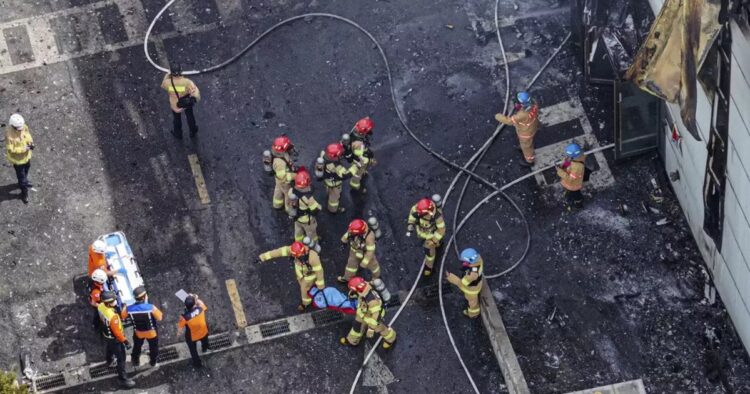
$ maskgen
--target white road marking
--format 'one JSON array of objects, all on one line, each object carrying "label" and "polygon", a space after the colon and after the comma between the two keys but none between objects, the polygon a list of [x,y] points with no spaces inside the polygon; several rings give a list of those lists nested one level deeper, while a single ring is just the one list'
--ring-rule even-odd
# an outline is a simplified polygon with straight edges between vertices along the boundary
[{"label": "white road marking", "polygon": [[570,100],[539,109],[540,114],[539,119],[542,124],[542,128],[552,126],[585,117],[585,114],[578,100]]},{"label": "white road marking", "polygon": [[229,20],[236,19],[242,16],[243,9],[242,5],[241,0],[225,0],[219,1],[217,0],[216,3],[221,19],[225,20]]},{"label": "white road marking", "polygon": [[26,29],[29,37],[31,48],[35,62],[43,64],[48,62],[59,55],[57,43],[48,19],[35,18],[29,21]]},{"label": "white road marking", "polygon": [[2,29],[0,29],[0,69],[12,65],[12,61],[5,37]]}]

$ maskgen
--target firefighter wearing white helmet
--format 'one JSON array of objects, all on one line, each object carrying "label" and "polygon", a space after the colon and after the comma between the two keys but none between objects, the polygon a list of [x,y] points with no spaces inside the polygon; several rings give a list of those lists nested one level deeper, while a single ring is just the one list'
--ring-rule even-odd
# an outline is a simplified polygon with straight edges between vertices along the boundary
[{"label": "firefighter wearing white helmet", "polygon": [[92,323],[95,329],[100,329],[100,321],[97,308],[101,301],[101,295],[104,290],[104,285],[108,278],[106,272],[100,269],[96,269],[90,276],[91,280],[89,296],[89,302],[93,309],[94,313]]},{"label": "firefighter wearing white helmet", "polygon": [[21,114],[12,114],[9,120],[9,125],[6,129],[5,139],[6,143],[6,159],[13,165],[21,192],[21,198],[24,203],[28,203],[28,190],[33,186],[28,179],[28,173],[30,168],[32,153],[35,147],[29,128]]},{"label": "firefighter wearing white helmet", "polygon": [[107,247],[106,242],[100,239],[96,239],[89,247],[88,272],[89,276],[93,276],[94,272],[97,270],[101,270],[106,273],[107,276],[112,276],[114,273],[114,271],[109,271],[105,255]]}]

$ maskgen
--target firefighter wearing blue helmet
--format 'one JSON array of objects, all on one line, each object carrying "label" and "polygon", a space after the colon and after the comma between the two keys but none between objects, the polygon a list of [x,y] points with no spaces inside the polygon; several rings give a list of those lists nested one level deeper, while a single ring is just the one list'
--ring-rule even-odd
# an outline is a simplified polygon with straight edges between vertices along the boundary
[{"label": "firefighter wearing blue helmet", "polygon": [[459,259],[462,264],[463,276],[460,278],[456,275],[446,271],[446,280],[461,290],[468,302],[468,308],[463,311],[464,315],[470,318],[475,318],[480,315],[479,296],[483,283],[483,260],[479,253],[473,248],[466,248],[460,254]]},{"label": "firefighter wearing blue helmet", "polygon": [[515,126],[520,148],[523,155],[523,160],[518,163],[525,167],[529,167],[533,166],[535,158],[534,143],[534,137],[539,127],[539,119],[538,121],[539,112],[538,105],[531,97],[528,92],[522,91],[517,94],[517,103],[515,106],[515,113],[511,116],[506,116],[500,113],[495,115],[495,119],[499,122],[508,125]]},{"label": "firefighter wearing blue helmet", "polygon": [[572,143],[566,146],[565,151],[566,157],[563,164],[557,167],[557,173],[560,178],[560,182],[565,191],[566,203],[566,207],[569,211],[573,209],[579,209],[583,207],[583,195],[581,191],[583,184],[586,170],[585,165],[585,157],[582,147],[576,143]]}]

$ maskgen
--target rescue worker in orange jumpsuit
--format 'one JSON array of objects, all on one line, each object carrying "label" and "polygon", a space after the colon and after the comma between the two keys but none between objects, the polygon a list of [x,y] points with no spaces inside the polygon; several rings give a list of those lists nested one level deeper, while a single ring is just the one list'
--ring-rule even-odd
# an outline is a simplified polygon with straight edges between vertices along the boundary
[{"label": "rescue worker in orange jumpsuit", "polygon": [[289,193],[297,168],[292,157],[294,147],[290,139],[286,135],[282,135],[274,139],[271,150],[272,158],[272,173],[275,179],[275,184],[272,203],[274,209],[289,209]]},{"label": "rescue worker in orange jumpsuit", "polygon": [[[175,138],[182,139],[182,122],[181,118],[183,111],[186,116],[191,136],[194,136],[198,131],[193,110],[193,105],[200,100],[200,91],[193,81],[187,78],[182,75],[182,68],[178,63],[171,67],[170,73],[167,73],[163,79],[161,87],[168,92],[170,107],[173,114],[173,126],[172,133]],[[182,98],[183,101],[191,101],[192,104],[182,107],[179,104]]]},{"label": "rescue worker in orange jumpsuit", "polygon": [[460,260],[462,264],[463,275],[461,278],[449,272],[446,272],[446,280],[458,288],[464,295],[468,303],[468,308],[463,311],[464,315],[470,318],[475,318],[480,315],[479,296],[483,283],[483,260],[479,253],[473,248],[466,248],[460,254]]},{"label": "rescue worker in orange jumpsuit", "polygon": [[352,277],[356,275],[359,268],[369,269],[371,272],[372,279],[380,278],[380,267],[375,254],[376,246],[376,239],[375,232],[371,230],[365,221],[361,219],[355,219],[348,225],[348,231],[341,237],[341,242],[349,245],[350,251],[344,275],[336,278],[340,283],[347,283]]},{"label": "rescue worker in orange jumpsuit", "polygon": [[370,141],[374,127],[374,123],[371,118],[366,117],[359,120],[355,125],[351,133],[349,133],[351,141],[346,152],[346,157],[352,164],[349,171],[352,176],[349,183],[352,191],[359,192],[366,195],[367,190],[363,183],[369,168],[375,164],[374,155],[370,148]]},{"label": "rescue worker in orange jumpsuit", "polygon": [[146,289],[142,286],[137,286],[133,292],[136,302],[130,306],[124,306],[120,314],[123,320],[129,318],[133,321],[134,326],[133,343],[133,349],[131,355],[132,363],[134,367],[140,366],[140,357],[141,351],[144,341],[148,341],[149,347],[149,360],[152,367],[156,366],[159,353],[157,322],[162,320],[162,312],[155,306],[148,302]]},{"label": "rescue worker in orange jumpsuit", "polygon": [[567,210],[578,209],[583,208],[583,195],[581,191],[583,184],[586,170],[584,162],[586,158],[580,145],[572,143],[567,146],[565,151],[566,157],[561,166],[557,166],[557,173],[560,178],[560,183],[565,190],[566,206]]},{"label": "rescue worker in orange jumpsuit", "polygon": [[340,342],[342,345],[357,346],[360,342],[365,331],[368,338],[372,338],[376,332],[383,337],[383,348],[388,349],[392,347],[396,340],[396,331],[392,328],[385,325],[383,321],[385,315],[385,311],[381,297],[372,286],[372,285],[360,277],[354,277],[348,281],[348,287],[350,291],[355,293],[358,298],[356,316],[351,329],[346,337],[341,337]]},{"label": "rescue worker in orange jumpsuit", "polygon": [[288,193],[291,202],[294,224],[294,237],[295,241],[302,241],[306,235],[313,241],[318,241],[317,228],[317,222],[315,215],[321,210],[321,206],[315,199],[311,187],[312,180],[309,173],[302,166],[294,176],[294,186]]},{"label": "rescue worker in orange jumpsuit", "polygon": [[324,161],[323,174],[323,182],[326,187],[328,197],[327,208],[330,213],[342,213],[346,209],[340,206],[340,202],[343,185],[343,180],[350,175],[349,170],[341,164],[341,159],[345,152],[344,146],[340,143],[332,143],[327,146],[323,156]]},{"label": "rescue worker in orange jumpsuit", "polygon": [[539,109],[537,104],[526,91],[522,91],[517,94],[517,103],[515,107],[516,113],[510,117],[499,113],[495,115],[495,119],[501,123],[515,126],[520,148],[522,152],[524,160],[518,163],[525,167],[530,167],[534,165],[535,156],[534,145],[534,137],[539,127]]},{"label": "rescue worker in orange jumpsuit", "polygon": [[106,249],[106,243],[102,240],[98,239],[89,246],[88,255],[88,275],[91,276],[95,270],[100,269],[104,271],[107,275],[107,276],[111,277],[116,271],[109,270],[105,255]]},{"label": "rescue worker in orange jumpsuit", "polygon": [[126,354],[126,348],[130,349],[131,346],[124,333],[124,328],[120,317],[115,310],[115,307],[117,302],[115,293],[110,291],[105,291],[101,293],[101,302],[97,307],[100,319],[101,319],[102,333],[106,341],[106,358],[110,366],[116,366],[119,381],[122,386],[127,388],[131,388],[135,386],[135,382],[129,378],[125,370]]},{"label": "rescue worker in orange jumpsuit", "polygon": [[201,341],[201,346],[204,353],[210,350],[209,335],[209,331],[206,320],[206,312],[208,308],[203,301],[198,298],[196,294],[191,294],[184,299],[185,310],[178,321],[178,334],[182,329],[186,329],[185,334],[185,339],[191,355],[192,361],[192,365],[196,368],[202,368],[202,362],[197,351],[197,343]]},{"label": "rescue worker in orange jumpsuit", "polygon": [[282,257],[293,257],[295,276],[299,285],[301,302],[296,309],[300,312],[304,312],[307,307],[311,304],[312,300],[308,292],[314,285],[319,289],[325,288],[324,273],[319,255],[316,251],[309,248],[301,242],[295,241],[290,246],[286,246],[262,253],[259,257],[261,262],[265,262],[274,259]]},{"label": "rescue worker in orange jumpsuit", "polygon": [[412,231],[416,230],[417,236],[424,241],[423,245],[425,253],[424,263],[425,267],[422,275],[427,276],[431,275],[435,259],[442,240],[445,235],[445,223],[443,218],[442,209],[438,207],[432,199],[425,197],[420,200],[411,208],[408,220],[408,224],[406,236],[410,237]]},{"label": "rescue worker in orange jumpsuit", "polygon": [[89,303],[92,307],[94,312],[93,319],[93,326],[98,331],[101,327],[101,322],[98,311],[98,307],[101,302],[101,294],[104,290],[104,284],[108,278],[106,272],[100,269],[96,269],[91,275],[91,286],[89,296]]}]

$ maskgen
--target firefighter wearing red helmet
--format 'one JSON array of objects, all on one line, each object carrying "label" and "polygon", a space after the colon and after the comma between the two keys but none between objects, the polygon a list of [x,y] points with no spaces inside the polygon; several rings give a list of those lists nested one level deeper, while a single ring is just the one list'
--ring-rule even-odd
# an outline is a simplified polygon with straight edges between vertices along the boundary
[{"label": "firefighter wearing red helmet", "polygon": [[423,274],[425,277],[431,275],[435,259],[442,240],[445,235],[445,223],[443,217],[442,210],[430,197],[425,197],[420,200],[412,207],[408,217],[408,231],[406,235],[410,236],[412,231],[416,230],[417,236],[424,241],[423,245],[425,253],[424,263],[425,267]]},{"label": "firefighter wearing red helmet", "polygon": [[325,287],[323,266],[322,266],[319,255],[315,250],[311,250],[301,242],[294,241],[291,245],[282,247],[262,253],[259,257],[260,261],[263,262],[282,257],[291,257],[293,260],[296,279],[299,285],[301,301],[297,308],[299,312],[303,312],[311,304],[312,300],[308,293],[314,284],[319,290]]},{"label": "firefighter wearing red helmet", "polygon": [[350,149],[351,154],[346,156],[351,160],[352,164],[349,170],[352,177],[349,183],[352,190],[360,192],[365,195],[367,189],[362,184],[364,178],[367,174],[370,167],[375,164],[374,155],[370,148],[370,139],[372,135],[374,124],[371,118],[366,117],[359,120],[355,125],[350,135],[351,138]]},{"label": "firefighter wearing red helmet", "polygon": [[289,203],[288,194],[295,176],[296,168],[292,155],[294,147],[290,139],[286,135],[282,135],[274,139],[272,146],[272,173],[275,179],[275,184],[272,203],[274,209],[280,209],[284,208],[289,209]]},{"label": "firefighter wearing red helmet", "polygon": [[341,160],[345,153],[345,147],[339,142],[328,145],[321,156],[324,160],[323,181],[326,188],[328,197],[327,208],[330,213],[336,213],[345,212],[344,208],[340,206],[340,199],[343,187],[343,180],[350,175],[349,171],[341,164]]},{"label": "firefighter wearing red helmet", "polygon": [[318,239],[317,230],[317,221],[315,216],[322,207],[314,198],[311,186],[312,182],[311,176],[304,167],[300,167],[294,178],[294,186],[288,193],[292,206],[297,209],[292,209],[294,222],[294,235],[295,241],[302,241],[306,236],[315,241]]},{"label": "firefighter wearing red helmet", "polygon": [[380,267],[375,254],[376,246],[376,237],[374,231],[372,231],[364,220],[360,219],[355,219],[348,225],[348,231],[341,237],[341,242],[349,245],[350,250],[344,275],[336,278],[340,283],[347,283],[352,277],[356,275],[359,267],[370,270],[372,279],[376,279],[380,277]]},{"label": "firefighter wearing red helmet", "polygon": [[348,287],[351,292],[355,293],[358,299],[357,308],[355,319],[347,336],[339,338],[342,345],[357,346],[360,342],[363,335],[366,331],[368,337],[372,337],[376,332],[384,338],[383,348],[388,349],[392,347],[396,340],[396,331],[392,328],[385,325],[384,322],[385,311],[381,297],[373,287],[361,277],[353,277],[348,282]]}]

